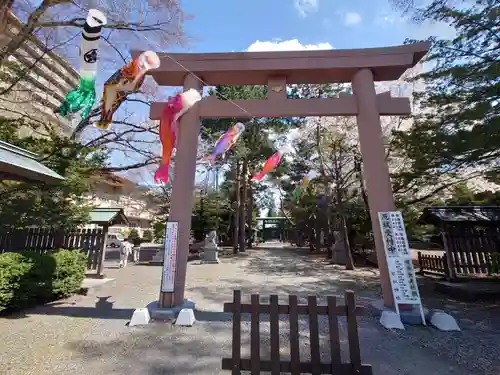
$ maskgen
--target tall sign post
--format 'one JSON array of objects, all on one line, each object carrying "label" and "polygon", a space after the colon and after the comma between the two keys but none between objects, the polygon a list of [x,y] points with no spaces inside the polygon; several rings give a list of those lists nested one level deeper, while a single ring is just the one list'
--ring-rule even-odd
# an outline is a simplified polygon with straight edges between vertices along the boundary
[{"label": "tall sign post", "polygon": [[425,315],[423,309],[419,293],[412,261],[411,254],[407,238],[402,215],[400,211],[392,211],[388,212],[378,212],[381,233],[383,239],[389,274],[396,313],[400,316],[400,309],[399,305],[409,305],[416,306],[420,312],[422,324],[426,325]]}]

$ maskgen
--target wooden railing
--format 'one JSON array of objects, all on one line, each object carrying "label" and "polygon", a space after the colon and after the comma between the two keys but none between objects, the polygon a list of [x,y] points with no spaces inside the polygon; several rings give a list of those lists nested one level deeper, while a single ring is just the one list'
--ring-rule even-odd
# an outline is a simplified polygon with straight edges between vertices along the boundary
[{"label": "wooden railing", "polygon": [[[342,375],[359,374],[372,375],[372,369],[370,365],[362,365],[356,315],[361,315],[362,309],[355,306],[355,297],[353,291],[346,291],[345,296],[345,305],[337,305],[337,299],[331,295],[327,299],[327,305],[318,305],[316,296],[309,296],[307,305],[298,304],[298,298],[295,294],[288,297],[288,305],[279,304],[278,295],[270,295],[270,304],[261,304],[259,295],[255,294],[251,295],[251,304],[241,303],[241,290],[234,290],[233,302],[224,304],[224,311],[233,313],[232,324],[232,358],[222,358],[222,370],[231,370],[233,375],[237,375],[244,371],[250,371],[252,375],[269,372],[273,375],[278,375],[282,373],[301,374],[333,374]],[[241,330],[241,320],[244,313],[251,313],[251,330],[250,334],[251,352],[250,358],[241,358],[242,335]],[[310,361],[304,361],[300,359],[299,322],[301,318],[307,317],[309,330]],[[268,314],[270,325],[270,360],[261,359],[261,346],[260,326],[262,314]],[[280,334],[280,315],[288,315],[289,327],[289,336],[290,360],[285,360],[280,357]],[[329,351],[331,362],[327,363],[321,361],[321,349],[319,320],[322,316],[326,317],[329,336]],[[346,363],[341,363],[341,338],[338,317],[346,316],[347,324],[347,331],[350,361]]]},{"label": "wooden railing", "polygon": [[418,260],[419,270],[421,274],[429,273],[439,275],[448,275],[448,266],[447,262],[446,255],[433,255],[425,254],[421,252],[418,252]]}]

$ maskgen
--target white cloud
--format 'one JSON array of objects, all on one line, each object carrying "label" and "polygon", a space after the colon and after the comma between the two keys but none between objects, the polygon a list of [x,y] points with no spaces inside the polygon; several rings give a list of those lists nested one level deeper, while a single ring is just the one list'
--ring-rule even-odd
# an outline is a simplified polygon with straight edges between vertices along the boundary
[{"label": "white cloud", "polygon": [[344,21],[345,25],[350,26],[358,24],[362,22],[362,18],[360,14],[356,12],[347,12],[345,15]]},{"label": "white cloud", "polygon": [[305,44],[300,43],[296,38],[291,40],[279,41],[261,41],[257,40],[248,47],[247,51],[250,52],[278,51],[289,51],[312,50],[326,50],[333,49],[333,47],[330,43],[326,42],[315,44]]},{"label": "white cloud", "polygon": [[305,17],[310,14],[318,11],[318,0],[295,0],[294,3],[296,9],[302,17]]}]

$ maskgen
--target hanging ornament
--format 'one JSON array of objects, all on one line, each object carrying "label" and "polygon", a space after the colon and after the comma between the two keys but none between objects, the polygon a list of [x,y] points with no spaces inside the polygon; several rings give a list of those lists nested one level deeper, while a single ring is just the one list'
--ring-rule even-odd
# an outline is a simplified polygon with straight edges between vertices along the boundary
[{"label": "hanging ornament", "polygon": [[90,9],[83,27],[79,51],[80,63],[80,79],[79,86],[71,91],[66,95],[63,103],[54,111],[64,117],[82,110],[81,117],[83,119],[87,117],[95,103],[96,96],[95,85],[98,57],[98,47],[102,28],[107,22],[105,15],[97,9]]},{"label": "hanging ornament", "polygon": [[105,129],[109,128],[114,114],[130,93],[134,93],[138,91],[144,82],[146,73],[150,70],[160,67],[160,60],[156,53],[151,51],[147,51],[142,53],[128,64],[118,70],[105,82],[103,96],[101,104],[101,116],[99,121],[95,124],[97,128]]},{"label": "hanging ornament", "polygon": [[234,126],[219,137],[212,152],[209,156],[204,159],[210,163],[213,163],[219,155],[225,156],[225,153],[231,149],[237,141],[245,129],[245,125],[239,122],[234,125]]},{"label": "hanging ornament", "polygon": [[155,183],[167,183],[169,179],[169,173],[172,156],[176,143],[178,132],[178,120],[202,98],[199,92],[193,89],[187,91],[170,98],[165,106],[160,123],[160,127],[159,131],[160,135],[160,139],[162,146],[162,157],[160,166],[154,176]]},{"label": "hanging ornament", "polygon": [[286,146],[274,153],[271,157],[267,159],[262,170],[252,178],[252,181],[259,182],[265,177],[265,175],[273,170],[278,166],[281,161],[282,156],[286,153],[290,151],[290,146]]}]

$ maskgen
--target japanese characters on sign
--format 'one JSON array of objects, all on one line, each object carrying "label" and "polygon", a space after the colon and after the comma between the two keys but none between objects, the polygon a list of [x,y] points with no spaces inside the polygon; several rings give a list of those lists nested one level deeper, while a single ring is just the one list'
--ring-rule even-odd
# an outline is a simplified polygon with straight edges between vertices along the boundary
[{"label": "japanese characters on sign", "polygon": [[176,264],[177,251],[178,243],[178,222],[167,222],[165,231],[165,235],[163,265],[163,270],[161,292],[173,292],[175,284]]},{"label": "japanese characters on sign", "polygon": [[404,225],[403,217],[400,212],[385,212],[383,213],[379,213],[379,219],[384,240],[384,244],[387,252],[387,257],[398,257],[411,258],[411,255]]},{"label": "japanese characters on sign", "polygon": [[393,257],[388,259],[388,264],[390,275],[392,289],[395,302],[399,304],[420,304],[420,298],[411,259],[405,259]]},{"label": "japanese characters on sign", "polygon": [[388,265],[389,274],[394,298],[397,304],[421,304],[412,261],[411,254],[405,230],[403,218],[400,212],[379,212],[379,219]]}]

